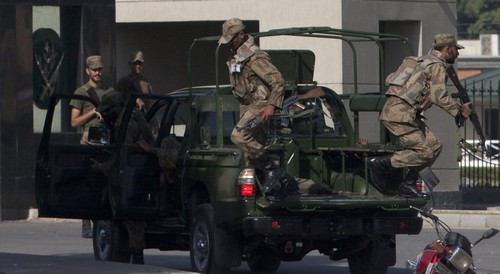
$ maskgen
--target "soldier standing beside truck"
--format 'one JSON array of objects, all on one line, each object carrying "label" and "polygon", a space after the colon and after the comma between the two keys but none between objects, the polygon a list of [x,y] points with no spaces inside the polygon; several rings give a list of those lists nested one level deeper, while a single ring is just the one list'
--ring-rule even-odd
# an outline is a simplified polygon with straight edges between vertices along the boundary
[{"label": "soldier standing beside truck", "polygon": [[268,125],[268,121],[274,113],[275,109],[282,107],[284,81],[281,74],[271,61],[269,55],[260,49],[254,42],[254,38],[244,32],[245,26],[239,18],[231,18],[224,22],[222,29],[222,35],[219,40],[219,44],[228,44],[235,55],[227,62],[233,94],[240,103],[240,119],[231,133],[231,141],[244,151],[251,165],[264,172],[263,194],[270,194],[278,188],[278,180],[284,172],[265,152],[264,147]]},{"label": "soldier standing beside truck", "polygon": [[442,147],[441,143],[425,123],[422,112],[435,104],[447,112],[456,119],[461,118],[467,119],[471,111],[469,104],[462,104],[450,96],[446,89],[446,68],[454,63],[459,54],[458,50],[463,48],[452,34],[443,33],[434,35],[433,47],[426,55],[419,57],[407,57],[398,70],[387,77],[386,83],[389,87],[386,93],[387,99],[379,117],[387,130],[397,137],[404,149],[389,155],[374,157],[369,160],[372,184],[381,192],[385,192],[385,179],[392,168],[408,168],[408,173],[398,189],[399,195],[412,197],[420,196],[415,187],[418,176],[423,177],[421,170],[431,166],[439,155]]},{"label": "soldier standing beside truck", "polygon": [[[144,66],[144,55],[142,51],[135,51],[131,53],[129,60],[130,73],[119,80],[117,86],[117,90],[123,92],[125,96],[125,101],[131,93],[147,94],[152,94],[152,86],[148,80],[143,74]],[[144,108],[148,109],[148,107],[142,98],[136,98],[136,104],[137,108],[141,110]]]},{"label": "soldier standing beside truck", "polygon": [[[121,122],[121,117],[123,114],[123,107],[125,103],[123,94],[119,91],[113,90],[102,97],[102,102],[97,109],[104,122],[110,127],[113,135],[116,135]],[[131,118],[128,124],[126,138],[126,143],[131,144],[136,144],[147,152],[155,153],[152,144],[154,138],[142,112],[134,110]],[[135,264],[144,264],[144,259],[143,250],[145,246],[144,234],[145,224],[143,221],[131,220],[122,221],[127,229],[128,235],[130,258],[130,263]],[[116,160],[114,155],[105,163],[94,162],[95,168],[107,175],[114,161]]]},{"label": "soldier standing beside truck", "polygon": [[[102,57],[98,55],[88,56],[86,60],[86,67],[85,71],[88,77],[88,82],[75,90],[74,94],[76,95],[89,96],[95,103],[99,104],[103,95],[108,92],[107,86],[102,83],[102,70],[103,66],[102,61]],[[71,108],[71,126],[75,128],[82,127],[83,131],[80,144],[87,144],[89,131],[90,127],[98,125],[100,123],[98,117],[95,105],[88,101],[72,99],[69,104]],[[91,220],[82,220],[82,238],[92,238]]]}]

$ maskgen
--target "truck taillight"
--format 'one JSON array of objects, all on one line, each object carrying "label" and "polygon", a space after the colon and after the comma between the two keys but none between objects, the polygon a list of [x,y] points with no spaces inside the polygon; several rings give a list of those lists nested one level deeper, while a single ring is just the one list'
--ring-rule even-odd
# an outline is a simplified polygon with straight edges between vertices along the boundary
[{"label": "truck taillight", "polygon": [[255,195],[255,170],[252,168],[244,168],[240,173],[238,179],[239,192],[240,196],[245,197],[250,197]]}]

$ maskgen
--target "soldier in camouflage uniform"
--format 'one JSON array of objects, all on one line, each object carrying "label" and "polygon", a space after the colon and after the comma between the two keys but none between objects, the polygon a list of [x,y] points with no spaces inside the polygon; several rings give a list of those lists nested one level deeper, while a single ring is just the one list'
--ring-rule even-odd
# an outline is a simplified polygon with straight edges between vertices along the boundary
[{"label": "soldier in camouflage uniform", "polygon": [[[144,66],[144,55],[142,51],[135,51],[131,53],[128,63],[130,67],[130,73],[119,80],[116,89],[124,93],[126,100],[131,93],[147,94],[152,94],[152,86],[148,80],[143,74]],[[150,107],[140,98],[136,98],[136,105],[138,109],[148,108]]]},{"label": "soldier in camouflage uniform", "polygon": [[[99,104],[102,98],[102,96],[111,90],[101,81],[103,64],[101,56],[95,55],[93,56],[89,56],[86,60],[86,73],[89,79],[87,83],[75,90],[74,94],[89,97],[96,101]],[[76,128],[81,127],[83,128],[83,132],[80,143],[85,145],[88,141],[88,134],[90,126],[95,126],[100,123],[96,114],[96,107],[88,101],[72,99],[69,104],[71,108],[71,126]]]},{"label": "soldier in camouflage uniform", "polygon": [[240,119],[231,134],[231,140],[245,152],[251,164],[265,172],[264,192],[269,193],[275,188],[275,184],[283,170],[273,163],[264,151],[268,121],[273,114],[276,108],[281,108],[283,100],[283,91],[284,81],[280,72],[271,62],[270,57],[254,43],[254,38],[244,32],[245,26],[239,18],[232,18],[224,22],[222,30],[222,35],[219,40],[219,44],[228,44],[235,54],[227,63],[229,70],[230,81],[233,88],[233,93],[240,103]]},{"label": "soldier in camouflage uniform", "polygon": [[[127,132],[125,142],[129,144],[136,144],[147,152],[156,153],[153,147],[154,138],[148,123],[145,119],[142,111],[134,110],[127,126]],[[124,104],[124,95],[118,91],[114,90],[103,96],[102,103],[98,106],[96,110],[99,115],[112,130],[112,133],[116,135],[121,122]],[[145,246],[144,234],[145,226],[144,221],[128,220],[123,221],[128,233],[130,257],[130,262],[134,264],[144,264],[143,250]],[[107,174],[112,165],[115,160],[115,154],[110,159],[104,163],[94,162],[94,167],[103,173]]]},{"label": "soldier in camouflage uniform", "polygon": [[[389,75],[386,80],[389,86],[386,92],[387,99],[379,117],[386,129],[398,138],[404,149],[387,156],[373,157],[369,161],[372,182],[376,188],[383,192],[385,191],[385,182],[387,174],[391,168],[409,168],[408,174],[398,190],[401,196],[420,196],[414,186],[419,176],[418,172],[424,168],[432,165],[440,153],[442,145],[425,123],[422,115],[423,111],[435,104],[447,112],[453,117],[462,116],[467,119],[471,111],[469,104],[462,104],[450,96],[446,89],[446,66],[452,65],[459,54],[457,49],[462,49],[452,34],[436,34],[434,38],[433,48],[425,55],[412,60],[407,58],[396,72]],[[405,62],[416,62],[412,66]]]},{"label": "soldier in camouflage uniform", "polygon": [[[103,65],[101,56],[97,55],[87,57],[86,62],[86,66],[85,71],[88,77],[88,82],[75,90],[74,94],[77,95],[86,96],[92,98],[96,103],[100,103],[101,97],[109,91],[108,87],[101,82]],[[100,123],[96,111],[96,107],[91,102],[83,100],[72,99],[69,104],[71,108],[71,121],[70,119],[71,126],[76,128],[81,127],[83,132],[80,141],[81,144],[87,144],[88,140],[89,127],[96,126]],[[82,238],[92,238],[92,225],[90,220],[82,220]]]}]

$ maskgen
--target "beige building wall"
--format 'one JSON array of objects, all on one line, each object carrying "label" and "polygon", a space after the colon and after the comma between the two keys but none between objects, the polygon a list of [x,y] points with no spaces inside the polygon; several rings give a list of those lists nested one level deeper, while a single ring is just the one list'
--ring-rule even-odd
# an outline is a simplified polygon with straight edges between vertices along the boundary
[{"label": "beige building wall", "polygon": [[[243,20],[254,20],[259,22],[261,31],[280,28],[316,26],[327,26],[335,28],[341,28],[341,15],[342,1],[338,0],[274,0],[270,1],[264,0],[245,1],[239,0],[179,1],[140,1],[116,0],[116,23],[149,22],[217,21],[223,21],[232,17],[237,17]],[[307,40],[303,38],[282,37],[278,38],[261,38],[260,46],[265,49],[310,49],[316,53],[316,71],[315,80],[322,84],[328,85],[337,90],[342,90],[338,84],[342,82],[342,58],[341,43],[337,41],[327,43]],[[212,34],[219,35],[220,31]]]}]

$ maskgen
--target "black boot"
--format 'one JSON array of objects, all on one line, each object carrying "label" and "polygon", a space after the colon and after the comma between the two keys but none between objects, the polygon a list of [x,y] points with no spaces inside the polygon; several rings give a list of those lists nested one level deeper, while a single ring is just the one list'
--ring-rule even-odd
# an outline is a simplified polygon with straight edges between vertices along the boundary
[{"label": "black boot", "polygon": [[92,225],[91,220],[85,219],[83,220],[82,221],[82,238],[92,238]]},{"label": "black boot", "polygon": [[130,263],[133,264],[144,264],[144,259],[143,250],[132,250],[131,252]]},{"label": "black boot", "polygon": [[407,197],[424,197],[425,194],[421,193],[416,190],[416,184],[419,177],[418,173],[415,169],[410,169],[406,176],[404,180],[400,185],[398,189],[398,192],[400,196]]},{"label": "black boot", "polygon": [[392,168],[391,161],[391,155],[383,155],[385,156],[380,156],[369,158],[368,165],[370,173],[370,180],[372,184],[379,192],[384,193],[386,192],[386,182],[389,174]]}]

